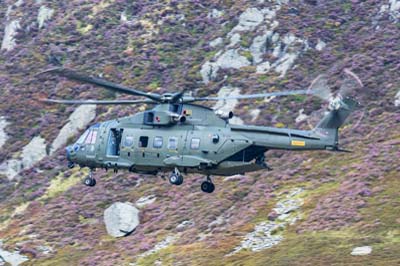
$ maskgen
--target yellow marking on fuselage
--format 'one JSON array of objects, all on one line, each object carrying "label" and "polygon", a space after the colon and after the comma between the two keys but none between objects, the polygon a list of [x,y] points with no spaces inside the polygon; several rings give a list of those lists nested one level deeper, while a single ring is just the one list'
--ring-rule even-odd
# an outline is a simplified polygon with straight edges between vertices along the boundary
[{"label": "yellow marking on fuselage", "polygon": [[293,140],[291,142],[292,147],[293,146],[299,146],[304,147],[305,145],[305,141]]}]

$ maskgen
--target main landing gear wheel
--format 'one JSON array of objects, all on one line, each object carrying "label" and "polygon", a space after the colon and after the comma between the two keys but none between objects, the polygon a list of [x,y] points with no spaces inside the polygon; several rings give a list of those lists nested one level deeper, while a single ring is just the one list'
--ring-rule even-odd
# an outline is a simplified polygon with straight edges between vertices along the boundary
[{"label": "main landing gear wheel", "polygon": [[174,185],[181,185],[183,182],[183,177],[182,175],[178,175],[174,173],[172,173],[169,177],[169,182]]},{"label": "main landing gear wheel", "polygon": [[201,185],[201,190],[204,192],[208,193],[212,193],[215,189],[215,187],[210,178],[211,177],[207,177],[207,181],[204,181]]},{"label": "main landing gear wheel", "polygon": [[208,193],[212,193],[215,189],[215,188],[214,184],[208,181],[204,181],[201,185],[201,190],[204,192]]},{"label": "main landing gear wheel", "polygon": [[174,185],[181,185],[183,182],[183,176],[182,176],[177,168],[176,167],[169,177],[169,182]]}]

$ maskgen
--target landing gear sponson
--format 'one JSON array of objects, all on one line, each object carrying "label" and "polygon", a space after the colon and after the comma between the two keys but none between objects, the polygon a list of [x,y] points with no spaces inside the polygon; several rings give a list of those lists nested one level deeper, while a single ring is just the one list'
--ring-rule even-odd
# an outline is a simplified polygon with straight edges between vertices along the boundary
[{"label": "landing gear sponson", "polygon": [[[183,177],[178,168],[175,168],[173,172],[170,174],[169,178],[169,182],[174,185],[181,185],[183,182]],[[212,193],[215,189],[215,185],[213,184],[211,179],[210,176],[207,176],[207,180],[202,183],[201,186],[201,190],[204,192],[208,193]]]}]

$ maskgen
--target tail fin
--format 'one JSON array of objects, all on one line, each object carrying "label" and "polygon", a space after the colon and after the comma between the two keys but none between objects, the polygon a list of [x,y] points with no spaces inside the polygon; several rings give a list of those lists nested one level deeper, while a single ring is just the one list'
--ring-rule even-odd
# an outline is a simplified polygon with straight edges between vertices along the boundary
[{"label": "tail fin", "polygon": [[337,129],[342,126],[348,116],[355,110],[359,107],[359,103],[356,101],[350,98],[344,98],[346,99],[338,100],[340,99],[333,101],[330,105],[330,107],[331,111],[317,124],[316,128],[331,129]]},{"label": "tail fin", "polygon": [[325,132],[323,133],[326,137],[326,141],[331,144],[324,147],[328,150],[347,152],[351,152],[346,150],[340,149],[339,146],[338,128],[342,126],[347,118],[351,113],[352,111],[356,110],[359,106],[358,102],[350,98],[341,99],[335,100],[330,104],[330,112],[319,122],[314,130],[318,132]]}]

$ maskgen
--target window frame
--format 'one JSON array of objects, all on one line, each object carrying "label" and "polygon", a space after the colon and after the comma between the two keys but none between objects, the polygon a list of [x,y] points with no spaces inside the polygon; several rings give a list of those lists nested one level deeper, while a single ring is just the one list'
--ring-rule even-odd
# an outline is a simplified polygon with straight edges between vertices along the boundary
[{"label": "window frame", "polygon": [[[126,147],[132,147],[134,143],[134,136],[132,135],[126,135],[124,138],[123,146]],[[128,143],[127,140],[129,137],[130,141]]]},{"label": "window frame", "polygon": [[98,133],[98,129],[89,129],[89,132],[83,142],[86,145],[92,145],[96,143],[96,141]]},{"label": "window frame", "polygon": [[[149,143],[149,137],[147,136],[141,136],[139,137],[138,146],[140,148],[147,148]],[[146,142],[145,140],[146,145],[143,145],[142,143],[142,139],[146,139]]]},{"label": "window frame", "polygon": [[[168,139],[168,143],[167,148],[170,150],[177,150],[178,148],[178,137],[169,137]],[[172,139],[175,143],[175,146],[173,147],[171,147],[171,143]]]},{"label": "window frame", "polygon": [[[155,136],[153,139],[153,148],[157,149],[161,149],[163,146],[163,137],[161,136]],[[156,145],[156,143],[160,143],[160,145]],[[155,141],[158,140],[158,142]]]},{"label": "window frame", "polygon": [[[193,150],[198,150],[200,149],[201,139],[197,137],[193,137],[191,140],[190,145],[190,149]],[[197,141],[197,146],[194,146],[194,140]]]},{"label": "window frame", "polygon": [[76,142],[76,144],[81,144],[85,143],[85,141],[90,131],[90,129],[87,129],[78,139]]}]

